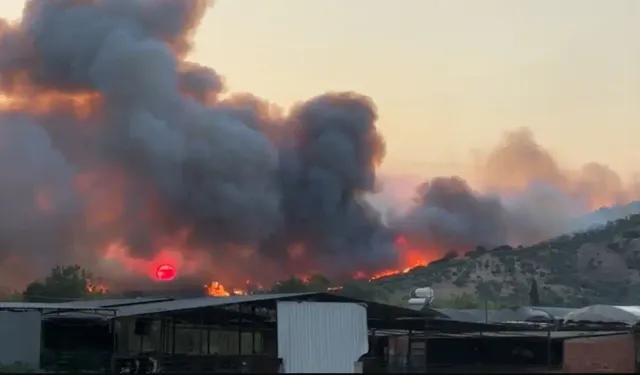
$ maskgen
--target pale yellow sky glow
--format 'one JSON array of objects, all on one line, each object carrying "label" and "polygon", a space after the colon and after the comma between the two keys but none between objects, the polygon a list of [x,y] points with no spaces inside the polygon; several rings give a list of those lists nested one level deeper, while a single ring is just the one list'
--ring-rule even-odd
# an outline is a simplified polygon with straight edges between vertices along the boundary
[{"label": "pale yellow sky glow", "polygon": [[[445,172],[453,165],[470,162],[473,150],[490,148],[506,130],[524,126],[531,128],[539,141],[568,163],[575,164],[593,160],[606,163],[624,174],[640,170],[637,166],[640,158],[636,145],[640,137],[640,24],[640,3],[634,0],[231,0],[219,0],[215,8],[210,11],[199,30],[193,59],[211,66],[227,77],[227,82],[233,91],[249,91],[284,106],[329,90],[355,90],[371,96],[379,107],[380,127],[388,142],[388,153],[384,169],[428,176]],[[18,18],[24,1],[13,0],[0,3],[0,17]]]}]

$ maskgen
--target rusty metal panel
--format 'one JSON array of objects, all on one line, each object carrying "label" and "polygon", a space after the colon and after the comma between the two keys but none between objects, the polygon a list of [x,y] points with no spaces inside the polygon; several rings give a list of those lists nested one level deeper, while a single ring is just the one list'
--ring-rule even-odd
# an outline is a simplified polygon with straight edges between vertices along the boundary
[{"label": "rusty metal panel", "polygon": [[361,304],[355,303],[321,302],[277,302],[278,349],[278,356],[282,359],[284,373],[354,373],[357,367],[356,362],[368,351],[367,318],[366,307]]},{"label": "rusty metal panel", "polygon": [[634,373],[636,365],[636,352],[635,348],[634,335],[629,333],[613,336],[609,336],[571,339],[564,342],[564,354],[563,373]]}]

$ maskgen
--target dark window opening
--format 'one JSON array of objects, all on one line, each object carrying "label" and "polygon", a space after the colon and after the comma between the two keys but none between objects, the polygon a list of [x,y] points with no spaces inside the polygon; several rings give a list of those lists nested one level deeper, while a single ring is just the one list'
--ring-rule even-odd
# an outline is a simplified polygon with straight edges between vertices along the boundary
[{"label": "dark window opening", "polygon": [[110,363],[113,352],[114,339],[108,324],[98,321],[86,321],[75,319],[44,320],[42,327],[42,344],[41,365],[44,370],[55,372],[108,371],[110,367]]},{"label": "dark window opening", "polygon": [[427,360],[429,365],[472,365],[505,366],[557,367],[563,364],[563,340],[552,339],[549,346],[547,338],[495,338],[481,337],[479,338],[434,338],[428,340]]},{"label": "dark window opening", "polygon": [[112,350],[114,340],[109,325],[101,322],[86,322],[70,319],[68,320],[44,321],[42,335],[43,347],[47,349],[62,350],[88,349],[105,350]]}]

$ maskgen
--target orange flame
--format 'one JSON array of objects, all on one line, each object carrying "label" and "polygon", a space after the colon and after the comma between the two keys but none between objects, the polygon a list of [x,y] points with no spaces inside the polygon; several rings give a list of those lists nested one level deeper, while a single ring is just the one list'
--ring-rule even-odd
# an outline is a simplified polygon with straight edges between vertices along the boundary
[{"label": "orange flame", "polygon": [[204,284],[205,291],[208,296],[213,296],[217,297],[230,296],[230,293],[225,289],[224,285],[220,284],[219,282],[213,281],[208,284]]},{"label": "orange flame", "polygon": [[107,294],[109,291],[109,287],[103,284],[97,283],[91,280],[87,279],[86,282],[86,286],[85,288],[88,293],[95,294]]},{"label": "orange flame", "polygon": [[[400,236],[396,241],[396,245],[398,249],[400,260],[398,269],[389,269],[378,272],[368,277],[369,281],[381,278],[408,272],[417,267],[427,265],[438,258],[442,251],[435,249],[422,249],[412,248],[404,237]],[[357,272],[354,276],[355,279],[363,279],[367,278],[363,272]]]},{"label": "orange flame", "polygon": [[246,295],[247,293],[248,292],[244,290],[239,288],[234,288],[232,291],[233,294],[236,295]]},{"label": "orange flame", "polygon": [[249,293],[245,290],[240,288],[232,288],[230,293],[224,285],[219,282],[215,281],[211,281],[210,283],[204,285],[205,291],[208,296],[218,297],[222,297],[234,295],[245,295]]}]

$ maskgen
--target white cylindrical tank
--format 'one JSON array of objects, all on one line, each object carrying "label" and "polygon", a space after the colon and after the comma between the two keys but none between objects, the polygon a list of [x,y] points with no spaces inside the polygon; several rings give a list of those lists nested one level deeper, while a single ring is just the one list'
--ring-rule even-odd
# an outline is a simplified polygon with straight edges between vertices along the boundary
[{"label": "white cylindrical tank", "polygon": [[414,291],[415,296],[421,298],[429,299],[434,297],[434,292],[432,288],[428,287],[423,287],[425,288],[416,288]]}]

